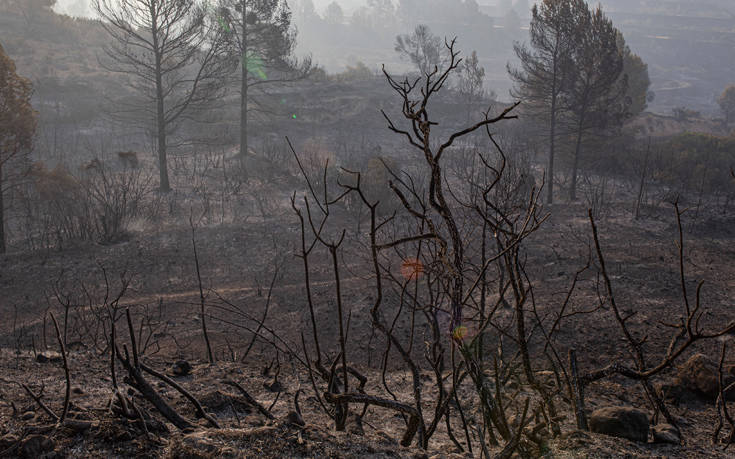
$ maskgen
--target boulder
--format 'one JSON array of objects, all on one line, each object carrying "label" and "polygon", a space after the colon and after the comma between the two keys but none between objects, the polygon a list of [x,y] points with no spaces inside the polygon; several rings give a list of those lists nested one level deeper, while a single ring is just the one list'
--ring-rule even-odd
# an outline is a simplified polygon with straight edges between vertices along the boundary
[{"label": "boulder", "polygon": [[36,355],[36,361],[39,363],[58,363],[63,361],[61,354],[54,352],[42,352]]},{"label": "boulder", "polygon": [[673,426],[669,424],[658,424],[652,428],[653,439],[655,443],[666,443],[678,445],[681,443],[680,435],[677,429]]},{"label": "boulder", "polygon": [[179,376],[186,376],[190,374],[192,369],[192,365],[188,361],[184,360],[177,360],[172,366],[172,371],[174,375]]},{"label": "boulder", "polygon": [[20,448],[20,456],[24,458],[38,458],[54,449],[55,445],[54,441],[48,437],[43,435],[32,435],[23,442]]},{"label": "boulder", "polygon": [[611,436],[625,438],[634,441],[643,442],[647,442],[648,438],[649,424],[649,417],[647,412],[631,407],[604,407],[594,411],[589,418],[589,427],[591,431]]},{"label": "boulder", "polygon": [[667,401],[677,404],[683,400],[695,397],[697,396],[693,393],[683,388],[672,380],[665,382],[656,384],[655,387],[660,397]]},{"label": "boulder", "polygon": [[306,425],[301,415],[295,411],[289,411],[285,419],[288,423],[298,426],[302,427]]},{"label": "boulder", "polygon": [[19,440],[18,436],[10,433],[0,437],[0,451],[9,450],[12,446],[17,444]]},{"label": "boulder", "polygon": [[263,382],[263,387],[270,392],[277,393],[282,392],[284,389],[283,385],[276,379],[272,384],[264,383]]},{"label": "boulder", "polygon": [[[695,354],[679,367],[678,372],[673,381],[673,385],[679,389],[674,392],[679,394],[680,398],[685,397],[687,393],[695,395],[711,401],[715,400],[719,394],[718,371],[718,364],[708,357],[702,354]],[[723,369],[723,382],[726,387],[729,384],[735,379],[730,372],[730,368]],[[735,393],[731,393],[726,395],[728,400],[735,400]]]},{"label": "boulder", "polygon": [[675,384],[711,399],[716,398],[719,390],[718,379],[718,368],[716,363],[702,354],[695,354],[681,366],[675,379]]},{"label": "boulder", "polygon": [[198,398],[202,406],[207,412],[216,414],[218,418],[223,417],[231,417],[246,416],[252,412],[252,406],[235,395],[217,390],[206,393]]},{"label": "boulder", "polygon": [[545,371],[540,371],[536,373],[536,377],[539,382],[547,386],[552,387],[556,386],[557,381],[556,379],[556,375],[553,371],[543,370]]}]

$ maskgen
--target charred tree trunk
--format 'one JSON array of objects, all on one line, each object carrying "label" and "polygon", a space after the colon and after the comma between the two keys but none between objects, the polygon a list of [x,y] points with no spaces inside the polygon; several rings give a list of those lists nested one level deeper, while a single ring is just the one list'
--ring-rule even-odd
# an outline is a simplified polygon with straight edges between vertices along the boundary
[{"label": "charred tree trunk", "polygon": [[548,177],[547,200],[548,205],[553,203],[554,168],[556,124],[556,95],[554,95],[552,99],[551,108],[550,135],[549,159],[548,168]]},{"label": "charred tree trunk", "polygon": [[162,72],[162,64],[161,45],[159,42],[157,18],[157,13],[155,9],[155,2],[150,3],[152,23],[152,28],[151,32],[155,57],[155,80],[156,102],[156,124],[158,153],[160,182],[159,187],[160,191],[167,192],[171,190],[168,176],[167,163],[166,120],[164,101],[164,94]]},{"label": "charred tree trunk", "polygon": [[578,174],[579,158],[580,157],[583,134],[585,115],[584,110],[580,117],[578,125],[578,130],[573,162],[572,177],[571,187],[570,192],[570,201],[576,201],[577,178]]},{"label": "charred tree trunk", "polygon": [[247,14],[246,1],[243,0],[241,9],[242,33],[240,46],[242,55],[241,58],[241,91],[240,110],[241,114],[240,123],[240,150],[239,152],[242,170],[245,171],[245,161],[248,150],[248,128],[247,121],[248,77],[248,57],[247,48],[248,44],[247,33]]},{"label": "charred tree trunk", "polygon": [[4,228],[5,223],[4,204],[3,181],[3,175],[2,163],[0,163],[0,253],[6,253],[6,240]]}]

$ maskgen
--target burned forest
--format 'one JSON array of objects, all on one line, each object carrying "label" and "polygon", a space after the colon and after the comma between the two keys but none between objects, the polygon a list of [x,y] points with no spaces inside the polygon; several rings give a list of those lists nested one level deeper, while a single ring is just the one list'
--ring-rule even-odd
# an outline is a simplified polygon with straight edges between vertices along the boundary
[{"label": "burned forest", "polygon": [[735,449],[735,9],[730,1],[535,0],[0,0],[0,457],[311,458],[729,458]]}]

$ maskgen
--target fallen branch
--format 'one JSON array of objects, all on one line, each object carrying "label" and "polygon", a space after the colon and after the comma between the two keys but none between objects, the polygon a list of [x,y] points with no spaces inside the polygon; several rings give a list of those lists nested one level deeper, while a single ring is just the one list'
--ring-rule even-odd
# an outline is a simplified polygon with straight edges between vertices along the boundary
[{"label": "fallen branch", "polygon": [[[38,406],[52,418],[54,424],[46,426],[35,426],[28,428],[27,433],[43,433],[51,431],[61,426],[69,428],[77,432],[83,432],[95,425],[95,421],[90,421],[70,419],[66,419],[62,422],[57,414],[56,414],[42,401],[40,396],[36,395],[26,384],[15,382],[25,390],[28,394],[38,405]],[[1,453],[0,457],[4,457]]]},{"label": "fallen branch", "polygon": [[368,405],[373,405],[394,410],[409,416],[409,420],[407,425],[407,429],[401,441],[402,446],[407,447],[411,444],[412,440],[418,429],[420,422],[419,412],[414,407],[401,403],[364,394],[355,393],[335,394],[325,391],[324,396],[325,400],[336,405],[350,403],[362,403]]},{"label": "fallen branch", "polygon": [[203,291],[202,281],[200,271],[200,267],[196,245],[195,230],[194,224],[191,215],[189,221],[192,234],[192,241],[196,272],[200,296],[201,314],[201,324],[207,352],[208,360],[210,364],[214,363],[214,357],[211,346],[206,325],[205,316],[205,299]]},{"label": "fallen branch", "polygon": [[18,383],[38,405],[42,409],[55,421],[53,422],[58,422],[60,418],[41,400],[40,396],[36,396],[26,384]]},{"label": "fallen branch", "polygon": [[128,383],[137,389],[145,399],[155,406],[158,411],[170,422],[181,430],[193,429],[194,425],[184,418],[169,405],[146,380],[142,374],[135,342],[135,335],[129,310],[126,310],[126,312],[133,353],[133,362],[131,362],[127,347],[124,344],[125,357],[122,356],[114,341],[112,344],[119,360],[128,373],[129,379]]},{"label": "fallen branch", "polygon": [[529,406],[529,399],[526,399],[524,408],[520,423],[517,431],[510,439],[504,448],[501,452],[497,457],[499,459],[510,459],[515,451],[520,445],[520,444],[526,423]]},{"label": "fallen branch", "polygon": [[239,390],[248,403],[249,403],[257,408],[259,412],[271,420],[275,419],[273,415],[261,404],[256,400],[239,384],[237,382],[228,380],[229,381],[224,381],[224,384],[234,387]]},{"label": "fallen branch", "polygon": [[199,401],[190,393],[174,381],[164,374],[162,374],[142,363],[140,368],[144,371],[161,380],[175,389],[191,402],[195,407],[198,416],[207,420],[214,428],[222,428],[212,416],[205,412]]}]

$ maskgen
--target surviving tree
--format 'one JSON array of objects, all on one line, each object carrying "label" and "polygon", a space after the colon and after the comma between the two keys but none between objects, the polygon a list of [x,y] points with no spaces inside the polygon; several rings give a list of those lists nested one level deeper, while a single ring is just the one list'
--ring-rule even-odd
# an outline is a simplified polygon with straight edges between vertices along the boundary
[{"label": "surviving tree", "polygon": [[160,175],[160,191],[170,191],[170,187],[167,164],[168,136],[175,131],[183,115],[196,109],[204,108],[223,96],[225,77],[230,71],[226,43],[222,38],[225,31],[208,22],[205,7],[194,0],[94,0],[93,7],[102,20],[102,25],[113,40],[104,50],[107,57],[101,64],[108,70],[129,75],[140,82],[135,87],[148,103],[143,109],[155,128]]},{"label": "surviving tree", "polygon": [[4,253],[6,249],[4,206],[3,197],[7,188],[6,180],[7,172],[5,167],[12,159],[25,152],[30,152],[37,123],[37,114],[31,107],[32,86],[29,80],[17,74],[14,62],[6,55],[2,46],[0,44],[0,253]]},{"label": "surviving tree", "polygon": [[455,90],[459,93],[463,103],[467,108],[467,122],[468,122],[478,101],[482,101],[486,94],[483,86],[483,82],[485,74],[485,69],[479,64],[479,60],[476,51],[473,51],[470,56],[460,63],[458,67],[458,76]]},{"label": "surviving tree", "polygon": [[576,74],[575,79],[569,79],[563,90],[564,105],[570,115],[572,127],[576,137],[573,154],[572,180],[570,190],[570,200],[576,200],[577,177],[584,134],[590,131],[601,131],[607,128],[621,125],[627,113],[628,104],[625,100],[627,88],[627,78],[620,78],[623,70],[623,58],[616,41],[618,32],[599,6],[591,13],[586,4],[575,2],[573,13],[573,31],[576,45],[571,51],[571,58]]},{"label": "surviving tree", "polygon": [[332,1],[326,8],[324,12],[324,19],[327,24],[334,25],[342,24],[344,21],[344,12],[340,5],[336,1]]},{"label": "surviving tree", "polygon": [[296,32],[291,26],[291,12],[285,0],[222,0],[217,19],[231,45],[229,49],[234,51],[239,62],[240,96],[240,157],[244,158],[248,150],[248,111],[266,111],[267,107],[253,93],[253,88],[261,91],[269,85],[297,80],[306,77],[311,72],[311,62],[308,58],[299,63],[293,56],[296,39]]},{"label": "surviving tree", "polygon": [[617,36],[617,46],[623,57],[623,70],[620,78],[627,78],[627,86],[626,97],[629,101],[628,113],[632,118],[643,112],[647,108],[647,104],[653,100],[655,96],[650,89],[651,82],[648,71],[648,65],[643,61],[641,57],[631,51],[630,47],[626,43],[623,34],[618,31]]},{"label": "surviving tree", "polygon": [[575,77],[571,62],[571,50],[575,45],[571,25],[572,11],[587,7],[583,0],[544,0],[533,6],[530,27],[530,48],[523,44],[514,44],[514,50],[520,61],[520,68],[508,67],[509,75],[516,85],[511,95],[525,101],[532,112],[548,124],[549,152],[547,175],[547,201],[550,205],[553,201],[554,166],[557,131],[557,122],[563,110],[560,99],[564,87],[570,86],[570,80]]},{"label": "surviving tree", "polygon": [[422,76],[431,73],[435,67],[441,66],[443,49],[443,45],[440,38],[432,33],[427,25],[421,24],[415,28],[412,34],[405,34],[396,36],[395,50],[404,58],[409,60],[417,69]]},{"label": "surviving tree", "polygon": [[[531,111],[549,125],[549,150],[547,202],[553,203],[554,165],[561,122],[570,127],[569,133],[574,134],[572,177],[570,196],[573,201],[576,196],[576,181],[581,151],[585,134],[591,131],[602,133],[608,128],[619,127],[630,114],[630,107],[635,101],[635,109],[640,113],[645,107],[649,82],[645,64],[628,49],[620,33],[599,7],[592,11],[584,0],[545,0],[533,7],[530,31],[530,49],[525,45],[515,45],[515,51],[520,60],[520,68],[508,68],[511,77],[516,84],[513,95],[527,102]],[[629,90],[628,79],[634,79],[635,87]]]},{"label": "surviving tree", "polygon": [[718,103],[721,109],[725,116],[726,122],[729,123],[735,121],[735,85],[731,85],[726,88],[718,99]]}]

